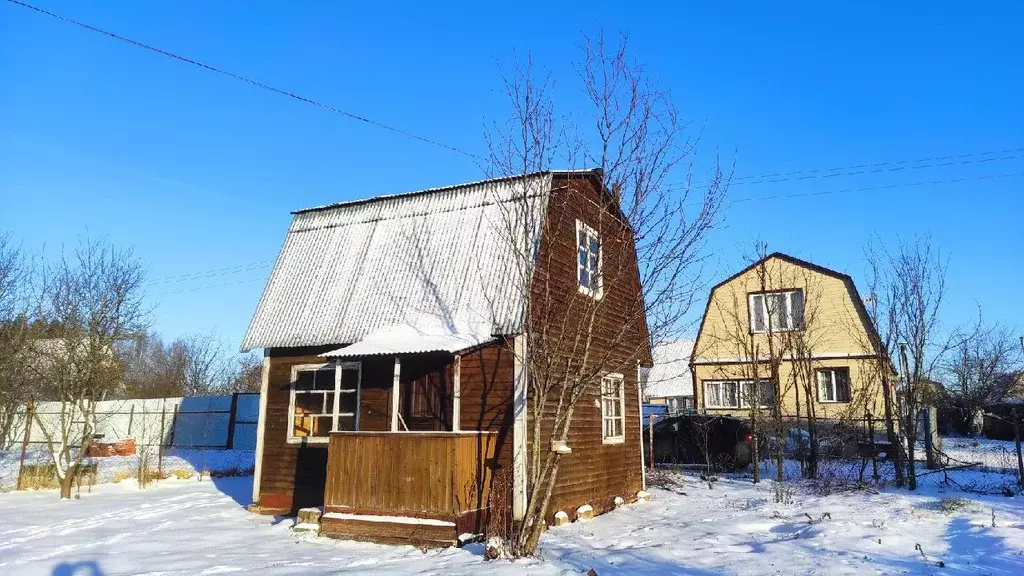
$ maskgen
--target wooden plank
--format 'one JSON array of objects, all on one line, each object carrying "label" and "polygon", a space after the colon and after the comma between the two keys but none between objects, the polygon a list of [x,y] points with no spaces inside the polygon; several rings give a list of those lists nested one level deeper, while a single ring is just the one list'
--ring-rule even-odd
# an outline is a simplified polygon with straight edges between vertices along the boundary
[{"label": "wooden plank", "polygon": [[329,475],[325,492],[325,506],[375,511],[382,513],[402,513],[451,517],[479,507],[478,496],[490,486],[489,472],[484,465],[485,460],[495,456],[497,443],[493,434],[460,433],[336,433],[331,436],[328,461]]}]

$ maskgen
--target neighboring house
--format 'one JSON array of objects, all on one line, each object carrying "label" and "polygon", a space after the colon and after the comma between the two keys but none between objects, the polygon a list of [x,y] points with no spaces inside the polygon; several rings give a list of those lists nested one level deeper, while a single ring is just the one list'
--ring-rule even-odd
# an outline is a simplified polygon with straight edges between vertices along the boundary
[{"label": "neighboring house", "polygon": [[653,367],[647,372],[644,387],[645,403],[667,406],[669,413],[674,415],[686,410],[691,410],[695,408],[692,377],[689,364],[694,344],[693,340],[681,340],[661,343],[652,349]]},{"label": "neighboring house", "polygon": [[[884,415],[883,372],[892,368],[881,351],[876,330],[850,276],[780,253],[773,253],[717,285],[711,291],[692,356],[691,367],[696,388],[698,409],[713,413],[748,416],[755,401],[767,411],[781,392],[783,416],[807,416],[810,409],[817,418],[862,418],[867,411],[876,416]],[[773,362],[778,366],[778,382],[771,378]]]},{"label": "neighboring house", "polygon": [[[651,363],[645,321],[630,321],[629,308],[643,309],[632,232],[598,171],[540,173],[336,204],[297,212],[241,348],[265,350],[252,510],[284,515],[308,506],[323,506],[322,533],[346,538],[452,544],[460,533],[481,533],[490,517],[502,522],[523,517],[528,487],[528,451],[539,439],[542,447],[563,453],[547,521],[559,510],[573,517],[577,508],[588,504],[598,513],[610,509],[618,497],[631,501],[644,486],[639,421],[639,371]],[[590,356],[612,359],[577,406],[566,445],[547,445],[550,436],[534,438],[527,352],[540,331],[579,333],[584,324],[573,313],[580,303],[599,303]],[[529,354],[565,359],[561,351],[531,347]],[[631,328],[617,338],[608,338],[609,330],[627,324]],[[548,435],[553,415],[547,413],[540,426]]]}]

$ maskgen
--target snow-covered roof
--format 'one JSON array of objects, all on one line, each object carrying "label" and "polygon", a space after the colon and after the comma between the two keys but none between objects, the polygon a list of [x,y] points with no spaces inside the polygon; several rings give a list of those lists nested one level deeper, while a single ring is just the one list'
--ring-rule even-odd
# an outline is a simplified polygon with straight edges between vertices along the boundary
[{"label": "snow-covered roof", "polygon": [[535,248],[539,224],[551,186],[552,173],[540,173],[516,178],[506,178],[296,211],[284,244],[242,344],[243,349],[356,343],[377,331],[397,326],[416,326],[426,317],[440,319],[450,334],[472,333],[473,337],[520,333],[525,302],[516,278],[522,264]]},{"label": "snow-covered roof", "polygon": [[445,323],[443,319],[426,316],[408,324],[401,324],[384,327],[369,334],[354,344],[322,354],[320,356],[338,358],[377,355],[388,355],[433,352],[455,352],[478,346],[493,339],[489,331],[489,326],[472,327],[468,326],[452,326]]},{"label": "snow-covered roof", "polygon": [[649,370],[646,385],[644,389],[645,396],[655,398],[677,396],[693,396],[692,379],[689,364],[694,343],[691,339],[665,342],[654,347],[652,351],[653,367]]}]

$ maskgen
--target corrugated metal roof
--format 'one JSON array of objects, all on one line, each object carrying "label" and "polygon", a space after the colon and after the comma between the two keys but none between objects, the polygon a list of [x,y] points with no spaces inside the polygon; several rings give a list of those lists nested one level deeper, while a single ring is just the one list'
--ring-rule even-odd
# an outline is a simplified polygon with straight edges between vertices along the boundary
[{"label": "corrugated metal roof", "polygon": [[538,230],[515,225],[517,240],[510,242],[509,221],[541,222],[553,174],[542,173],[520,178],[485,181],[418,194],[398,195],[295,213],[286,239],[242,345],[243,350],[267,347],[290,347],[353,343],[382,328],[395,325],[415,325],[425,317],[438,318],[454,332],[501,334],[520,333],[524,302],[516,281],[517,267],[536,245]]},{"label": "corrugated metal roof", "polygon": [[693,384],[689,364],[694,342],[689,340],[681,340],[662,343],[655,346],[652,352],[653,360],[653,366],[648,373],[647,382],[644,390],[645,396],[656,398],[676,396],[693,396]]},{"label": "corrugated metal roof", "polygon": [[495,339],[487,333],[476,333],[465,331],[454,331],[437,323],[437,329],[424,329],[420,326],[402,325],[385,327],[368,335],[354,344],[322,354],[319,356],[338,358],[378,355],[389,355],[434,352],[456,352],[475,347]]}]

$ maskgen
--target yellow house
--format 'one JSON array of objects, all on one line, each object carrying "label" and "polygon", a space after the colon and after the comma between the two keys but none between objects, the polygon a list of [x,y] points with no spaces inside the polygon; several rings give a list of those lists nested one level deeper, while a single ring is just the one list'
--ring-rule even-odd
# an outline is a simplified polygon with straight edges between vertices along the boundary
[{"label": "yellow house", "polygon": [[766,412],[775,408],[778,397],[782,417],[813,416],[824,419],[863,418],[867,412],[878,418],[884,415],[883,375],[892,368],[881,349],[875,327],[850,276],[781,253],[773,253],[712,288],[690,361],[698,411],[747,417],[756,402]]}]

